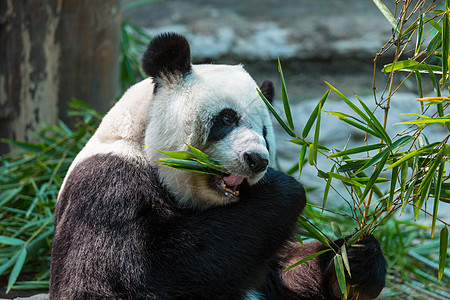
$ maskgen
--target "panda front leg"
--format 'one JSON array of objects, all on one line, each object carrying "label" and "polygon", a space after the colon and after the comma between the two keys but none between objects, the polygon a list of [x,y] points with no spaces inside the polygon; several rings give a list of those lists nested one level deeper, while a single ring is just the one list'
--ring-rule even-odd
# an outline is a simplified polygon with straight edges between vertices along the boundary
[{"label": "panda front leg", "polygon": [[[271,268],[261,289],[262,293],[269,299],[341,299],[342,296],[336,276],[333,260],[334,252],[330,251],[286,271],[282,271],[291,265],[312,254],[327,248],[319,242],[315,241],[302,245],[296,242],[288,242],[280,253],[279,257],[271,263]],[[346,274],[346,282],[350,284],[351,288],[348,299],[368,300],[376,298],[384,288],[386,273],[386,263],[379,242],[371,235],[347,249],[351,273],[351,278]],[[343,239],[335,240],[336,252],[343,245]]]},{"label": "panda front leg", "polygon": [[216,207],[194,213],[190,210],[181,211],[171,222],[155,224],[149,230],[166,232],[156,240],[153,234],[153,243],[149,245],[150,260],[148,265],[152,266],[153,279],[152,286],[156,288],[162,299],[243,299],[248,291],[259,287],[264,279],[269,268],[269,262],[274,259],[295,229],[298,216],[305,205],[305,196],[302,186],[294,179],[282,173],[269,168],[264,178],[254,186],[241,186],[240,200],[225,206]]}]

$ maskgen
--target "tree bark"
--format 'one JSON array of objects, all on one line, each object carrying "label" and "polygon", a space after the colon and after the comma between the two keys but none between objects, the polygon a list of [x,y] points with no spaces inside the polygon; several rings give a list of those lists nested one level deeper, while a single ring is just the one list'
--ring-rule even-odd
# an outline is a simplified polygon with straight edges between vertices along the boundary
[{"label": "tree bark", "polygon": [[[106,1],[100,0],[1,0],[0,5],[0,137],[25,141],[31,141],[30,132],[37,130],[46,124],[55,124],[59,119],[71,123],[66,114],[68,100],[75,98],[85,102],[104,113],[113,103],[118,91],[118,67],[121,17],[119,0]],[[0,143],[0,154],[9,152],[8,144]]]}]

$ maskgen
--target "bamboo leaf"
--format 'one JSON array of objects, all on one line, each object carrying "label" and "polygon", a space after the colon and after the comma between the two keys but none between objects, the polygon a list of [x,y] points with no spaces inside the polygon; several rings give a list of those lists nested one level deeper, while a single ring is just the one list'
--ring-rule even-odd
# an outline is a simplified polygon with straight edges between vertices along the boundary
[{"label": "bamboo leaf", "polygon": [[378,144],[369,145],[365,146],[357,147],[349,149],[343,151],[339,151],[329,156],[332,157],[340,157],[346,155],[350,155],[364,152],[368,152],[372,150],[375,150],[380,149],[386,146],[386,145],[382,143],[378,143]]},{"label": "bamboo leaf", "polygon": [[313,237],[317,240],[321,242],[324,246],[326,246],[331,249],[333,247],[331,247],[327,238],[324,234],[323,234],[303,216],[300,216],[298,219],[299,222],[311,235]]},{"label": "bamboo leaf", "polygon": [[[326,204],[329,192],[329,191],[331,184],[332,179],[330,176],[330,178],[326,180],[326,185],[324,191],[324,195],[322,201],[322,215]],[[335,166],[334,164],[331,170],[332,174],[335,170]]]},{"label": "bamboo leaf", "polygon": [[383,136],[383,139],[390,147],[392,143],[390,138],[386,131],[376,117],[367,106],[362,99],[360,99],[355,93],[355,95],[366,113],[369,117],[371,122],[369,123],[368,124],[372,130],[378,133],[382,136]]},{"label": "bamboo leaf", "polygon": [[288,124],[292,130],[293,132],[294,130],[294,125],[290,108],[289,100],[286,87],[282,69],[279,57],[278,60],[278,70],[280,74],[281,82],[281,92],[284,109]]},{"label": "bamboo leaf", "polygon": [[432,180],[435,175],[436,170],[441,163],[445,153],[444,148],[441,148],[430,167],[421,183],[419,187],[420,196],[419,201],[416,202],[414,206],[414,218],[417,219],[420,210],[424,203],[428,198]]},{"label": "bamboo leaf", "polygon": [[435,75],[431,66],[427,64],[425,64],[426,67],[430,76],[430,78],[432,82],[434,90],[435,96],[437,97],[441,97],[441,94],[439,84],[437,80]]},{"label": "bamboo leaf", "polygon": [[301,148],[299,156],[299,162],[298,166],[299,174],[298,178],[300,179],[303,167],[303,166],[305,163],[305,158],[307,147],[307,145],[302,145]]},{"label": "bamboo leaf", "polygon": [[363,228],[359,230],[354,234],[353,234],[347,242],[347,245],[350,246],[351,246],[357,243],[360,239],[370,228],[370,224],[366,224]]},{"label": "bamboo leaf", "polygon": [[435,71],[441,71],[441,67],[440,66],[432,65],[428,65],[428,67],[423,64],[418,64],[420,63],[414,60],[405,60],[403,61],[398,61],[394,63],[391,63],[384,65],[381,71],[384,73],[390,73],[395,71],[404,70],[409,72],[412,71],[427,71],[428,69],[429,68]]},{"label": "bamboo leaf", "polygon": [[444,167],[445,167],[445,163],[443,160],[440,165],[435,180],[434,199],[433,212],[432,219],[431,234],[431,238],[435,237],[434,236],[435,227],[437,216],[439,201],[440,198],[443,179]]},{"label": "bamboo leaf", "polygon": [[376,132],[364,126],[349,119],[345,118],[338,118],[342,121],[365,132],[366,132],[371,135],[380,139],[384,139],[383,136]]},{"label": "bamboo leaf", "polygon": [[343,263],[350,277],[351,277],[351,274],[349,261],[347,251],[346,243],[344,243],[341,247],[341,254],[343,259]]},{"label": "bamboo leaf", "polygon": [[287,133],[291,136],[295,138],[297,138],[297,136],[293,131],[293,130],[289,128],[279,115],[275,110],[273,106],[270,103],[265,97],[259,89],[257,89],[257,91],[264,102],[277,121]]},{"label": "bamboo leaf", "polygon": [[360,187],[365,187],[364,185],[353,179],[345,177],[345,176],[332,172],[328,172],[327,174],[332,177],[350,185],[354,185]]},{"label": "bamboo leaf", "polygon": [[339,226],[336,222],[331,222],[331,228],[334,234],[338,239],[343,238],[342,232]]},{"label": "bamboo leaf", "polygon": [[308,119],[302,132],[302,137],[305,138],[307,137],[317,117],[319,110],[319,109],[323,108],[324,104],[327,99],[329,94],[330,94],[330,90],[329,88],[319,101],[315,108]]},{"label": "bamboo leaf", "polygon": [[360,205],[364,202],[365,198],[374,185],[376,180],[383,169],[387,160],[390,156],[390,152],[388,151],[387,150],[378,163],[378,164],[371,176],[369,181],[366,186],[361,196],[359,205]]},{"label": "bamboo leaf", "polygon": [[448,11],[446,11],[443,16],[443,18],[442,23],[443,21],[442,30],[442,58],[441,56],[442,64],[442,83],[443,87],[446,83],[448,78],[448,62],[449,52],[448,54],[449,48],[449,22]]},{"label": "bamboo leaf", "polygon": [[17,238],[4,236],[0,236],[0,244],[15,246],[20,246],[24,245],[25,242]]},{"label": "bamboo leaf", "polygon": [[320,101],[319,103],[319,107],[317,115],[315,130],[313,145],[313,149],[314,157],[313,156],[314,164],[318,163],[317,162],[317,156],[319,141],[319,137],[321,118],[321,113],[322,107]]},{"label": "bamboo leaf", "polygon": [[421,13],[419,18],[418,25],[418,30],[416,42],[415,53],[417,54],[420,50],[420,49],[422,42],[423,32],[424,18],[425,14],[423,13]]},{"label": "bamboo leaf", "polygon": [[396,161],[385,170],[388,170],[394,168],[405,162],[426,151],[428,151],[436,146],[440,144],[440,142],[437,142],[430,144],[416,150],[409,152]]},{"label": "bamboo leaf", "polygon": [[372,0],[386,19],[391,25],[394,30],[398,32],[398,26],[397,22],[392,14],[389,10],[383,3],[381,0]]},{"label": "bamboo leaf", "polygon": [[445,225],[441,230],[440,235],[440,240],[439,261],[439,265],[438,278],[439,282],[441,281],[444,271],[446,263],[446,260],[448,248],[448,229]]},{"label": "bamboo leaf", "polygon": [[404,122],[396,123],[396,125],[399,124],[436,124],[440,123],[441,124],[445,124],[450,122],[450,115],[447,115],[447,116],[432,118],[423,119],[408,121]]},{"label": "bamboo leaf", "polygon": [[415,73],[416,80],[418,88],[419,97],[422,98],[423,98],[423,93],[422,82],[422,78],[420,72],[416,70]]},{"label": "bamboo leaf", "polygon": [[397,166],[392,169],[391,180],[390,190],[388,199],[387,204],[388,211],[390,209],[393,202],[393,198],[394,196],[397,179],[398,175],[399,167]]},{"label": "bamboo leaf", "polygon": [[337,253],[334,257],[334,262],[335,270],[337,278],[341,292],[344,296],[344,299],[347,299],[347,289],[345,277],[345,271],[344,269],[342,256],[338,254]]},{"label": "bamboo leaf", "polygon": [[7,289],[6,293],[8,293],[9,292],[16,281],[22,269],[26,259],[27,253],[25,246],[23,246],[20,252],[16,262],[13,268],[9,277]]},{"label": "bamboo leaf", "polygon": [[327,82],[325,80],[325,82],[341,99],[354,111],[361,117],[362,117],[364,121],[368,124],[370,124],[371,123],[370,118],[366,115],[354,104],[353,104],[351,100],[350,100],[339,91],[333,86]]},{"label": "bamboo leaf", "polygon": [[286,271],[297,266],[314,258],[318,256],[331,250],[329,247],[328,249],[322,250],[308,256],[304,258],[290,266],[283,270],[284,271]]},{"label": "bamboo leaf", "polygon": [[314,145],[312,144],[310,144],[308,148],[308,161],[309,165],[314,166],[316,161],[317,153],[318,152],[314,152]]}]

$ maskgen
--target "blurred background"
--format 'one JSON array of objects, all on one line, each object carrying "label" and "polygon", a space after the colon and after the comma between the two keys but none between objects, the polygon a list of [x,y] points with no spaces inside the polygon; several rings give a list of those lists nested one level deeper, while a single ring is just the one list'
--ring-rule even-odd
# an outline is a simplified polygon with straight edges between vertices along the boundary
[{"label": "blurred background", "polygon": [[[145,77],[139,66],[141,55],[153,35],[172,30],[186,36],[190,43],[193,63],[242,64],[259,84],[268,78],[274,82],[276,89],[274,107],[282,113],[280,76],[277,65],[280,58],[296,128],[301,128],[327,89],[326,81],[354,100],[357,93],[371,109],[375,110],[374,93],[380,100],[386,92],[388,76],[380,70],[393,59],[395,47],[384,47],[392,37],[393,29],[372,0],[178,0],[0,0],[0,235],[16,238],[11,244],[0,243],[0,298],[10,298],[47,291],[54,206],[61,182],[70,163],[92,134],[102,116],[120,97],[128,87]],[[401,219],[392,218],[376,231],[382,244],[390,267],[389,283],[381,299],[450,299],[450,272],[446,268],[443,285],[436,280],[439,240],[430,238],[430,227],[412,221],[412,209],[407,207]],[[414,80],[406,80],[396,92],[391,103],[387,132],[392,137],[408,127],[392,124],[412,119],[400,113],[419,111],[418,86]],[[322,114],[320,145],[332,148],[354,147],[365,142],[365,135],[330,115]],[[300,147],[286,141],[291,138],[274,122],[278,148],[278,167],[295,175]],[[304,168],[301,179],[308,186],[310,203],[322,204],[325,182],[317,176],[317,168]],[[353,232],[355,225],[336,215],[309,210],[304,213],[326,229],[331,221],[340,222],[347,233]],[[330,93],[325,109],[352,114],[335,93]],[[441,141],[449,132],[442,126],[435,124],[424,131],[430,141]],[[437,216],[450,223],[450,202],[441,202]],[[346,203],[330,193],[329,206],[339,213]],[[433,95],[433,87],[428,77],[422,84],[424,95]],[[320,156],[318,163],[323,170],[329,171],[333,162]],[[385,0],[385,4],[390,11],[398,16],[394,0]],[[395,87],[402,82],[409,73],[396,73]],[[445,7],[445,0],[427,2],[439,8]],[[382,121],[384,113],[379,109],[374,114]],[[27,259],[18,263],[18,257],[24,253]],[[440,64],[432,57],[428,63]]]}]

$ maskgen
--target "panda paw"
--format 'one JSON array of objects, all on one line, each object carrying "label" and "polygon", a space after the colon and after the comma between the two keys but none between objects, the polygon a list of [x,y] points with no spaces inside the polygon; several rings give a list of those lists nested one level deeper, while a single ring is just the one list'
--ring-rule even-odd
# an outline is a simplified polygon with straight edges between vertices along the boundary
[{"label": "panda paw", "polygon": [[[349,282],[352,288],[350,295],[356,296],[358,293],[358,299],[375,299],[380,293],[385,286],[386,268],[386,262],[380,245],[378,241],[373,235],[370,235],[357,243],[347,248],[347,252],[350,266],[351,277],[347,277],[347,282]],[[340,291],[335,274],[334,277],[335,280],[331,281],[331,289],[335,297],[341,298]],[[336,245],[342,245],[343,239],[336,241]]]}]

